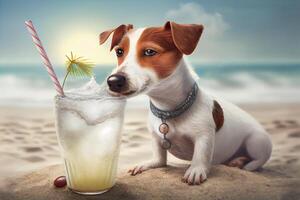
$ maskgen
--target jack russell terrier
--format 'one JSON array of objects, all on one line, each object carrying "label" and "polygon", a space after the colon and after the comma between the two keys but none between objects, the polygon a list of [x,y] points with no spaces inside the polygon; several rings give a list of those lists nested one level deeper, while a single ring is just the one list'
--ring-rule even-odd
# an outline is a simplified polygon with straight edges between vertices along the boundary
[{"label": "jack russell terrier", "polygon": [[114,49],[118,60],[118,66],[107,79],[110,93],[117,96],[121,95],[131,97],[143,93],[150,97],[150,107],[148,127],[153,137],[153,160],[144,164],[134,167],[128,171],[132,176],[149,169],[166,166],[167,160],[167,151],[179,159],[192,161],[190,165],[183,176],[182,181],[192,185],[201,183],[205,181],[213,164],[225,164],[251,171],[259,169],[271,157],[272,145],[269,135],[259,123],[251,116],[233,104],[207,94],[200,88],[195,74],[184,60],[183,55],[190,55],[196,47],[203,30],[203,26],[195,24],[179,24],[172,22],[167,22],[165,26],[133,29],[132,25],[121,25],[115,29],[111,29],[100,34],[100,44],[104,43],[113,32],[110,50]]}]

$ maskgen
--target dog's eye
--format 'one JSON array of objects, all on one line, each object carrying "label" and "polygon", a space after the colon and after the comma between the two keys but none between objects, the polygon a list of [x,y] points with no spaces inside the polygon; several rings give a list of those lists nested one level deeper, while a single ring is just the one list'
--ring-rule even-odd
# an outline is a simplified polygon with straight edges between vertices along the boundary
[{"label": "dog's eye", "polygon": [[144,51],[144,55],[147,56],[154,56],[157,52],[152,49],[147,49]]},{"label": "dog's eye", "polygon": [[121,57],[124,53],[124,50],[122,48],[118,48],[117,47],[116,52],[117,57]]}]

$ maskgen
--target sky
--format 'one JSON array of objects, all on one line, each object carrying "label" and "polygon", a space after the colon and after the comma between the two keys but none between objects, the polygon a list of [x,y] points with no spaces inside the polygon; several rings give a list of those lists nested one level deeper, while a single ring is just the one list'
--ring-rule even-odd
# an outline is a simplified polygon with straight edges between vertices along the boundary
[{"label": "sky", "polygon": [[109,51],[109,41],[103,46],[99,46],[98,36],[101,32],[119,25],[131,23],[136,27],[161,26],[169,20],[179,23],[194,23],[203,24],[205,29],[195,52],[189,58],[191,62],[198,63],[205,62],[212,63],[235,62],[275,62],[300,62],[300,1],[294,0],[225,0],[202,0],[195,1],[165,0],[158,0],[144,1],[140,0],[114,1],[88,0],[84,1],[76,0],[46,0],[42,1],[36,0],[0,0],[0,64],[32,64],[42,62],[24,25],[25,20],[32,20],[37,30],[52,63],[64,63],[66,54],[71,52],[87,58],[98,64],[107,65],[113,65],[117,62],[114,53]]}]

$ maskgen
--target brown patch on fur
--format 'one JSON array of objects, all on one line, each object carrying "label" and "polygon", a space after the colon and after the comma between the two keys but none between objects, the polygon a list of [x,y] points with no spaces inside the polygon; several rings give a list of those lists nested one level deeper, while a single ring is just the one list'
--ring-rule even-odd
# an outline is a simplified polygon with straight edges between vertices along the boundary
[{"label": "brown patch on fur", "polygon": [[[168,22],[162,27],[154,27],[145,29],[138,41],[137,46],[137,59],[141,66],[151,68],[157,73],[159,78],[164,78],[168,76],[173,72],[181,58],[183,54],[189,55],[194,51],[196,47],[202,33],[203,29],[203,25],[191,24],[179,24],[172,22]],[[153,56],[145,56],[143,52],[147,49],[151,49],[156,50],[157,54]]]},{"label": "brown patch on fur", "polygon": [[[137,59],[139,63],[142,67],[151,68],[157,73],[159,78],[164,78],[168,76],[173,72],[181,58],[182,58],[182,54],[175,45],[172,38],[172,34],[170,30],[167,30],[163,27],[151,27],[153,28],[148,28],[144,30],[137,43]],[[145,56],[143,52],[147,49],[151,49],[156,50],[157,54],[153,56]]]},{"label": "brown patch on fur", "polygon": [[212,113],[213,117],[216,127],[216,131],[217,131],[223,126],[224,120],[224,116],[222,107],[220,106],[218,102],[214,100],[214,104]]},{"label": "brown patch on fur", "polygon": [[129,30],[133,28],[133,25],[130,24],[126,25],[123,24],[118,27],[114,29],[112,29],[102,32],[99,36],[100,45],[101,45],[108,39],[112,32],[113,34],[114,32],[112,39],[111,46],[110,50],[111,50],[117,45],[120,43],[123,37]]},{"label": "brown patch on fur", "polygon": [[130,41],[128,37],[126,35],[117,46],[115,49],[120,48],[122,48],[124,52],[125,53],[121,56],[116,58],[118,58],[118,65],[121,65],[125,59],[128,54],[130,46]]}]

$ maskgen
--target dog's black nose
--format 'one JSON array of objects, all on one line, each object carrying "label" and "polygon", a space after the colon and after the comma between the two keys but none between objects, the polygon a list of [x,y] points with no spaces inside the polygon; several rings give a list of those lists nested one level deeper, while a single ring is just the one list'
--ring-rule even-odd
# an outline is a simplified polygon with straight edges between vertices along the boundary
[{"label": "dog's black nose", "polygon": [[112,74],[114,75],[110,75],[107,79],[107,83],[109,87],[110,90],[114,92],[118,92],[118,93],[122,91],[125,87],[126,83],[126,77],[124,75],[118,74]]}]

